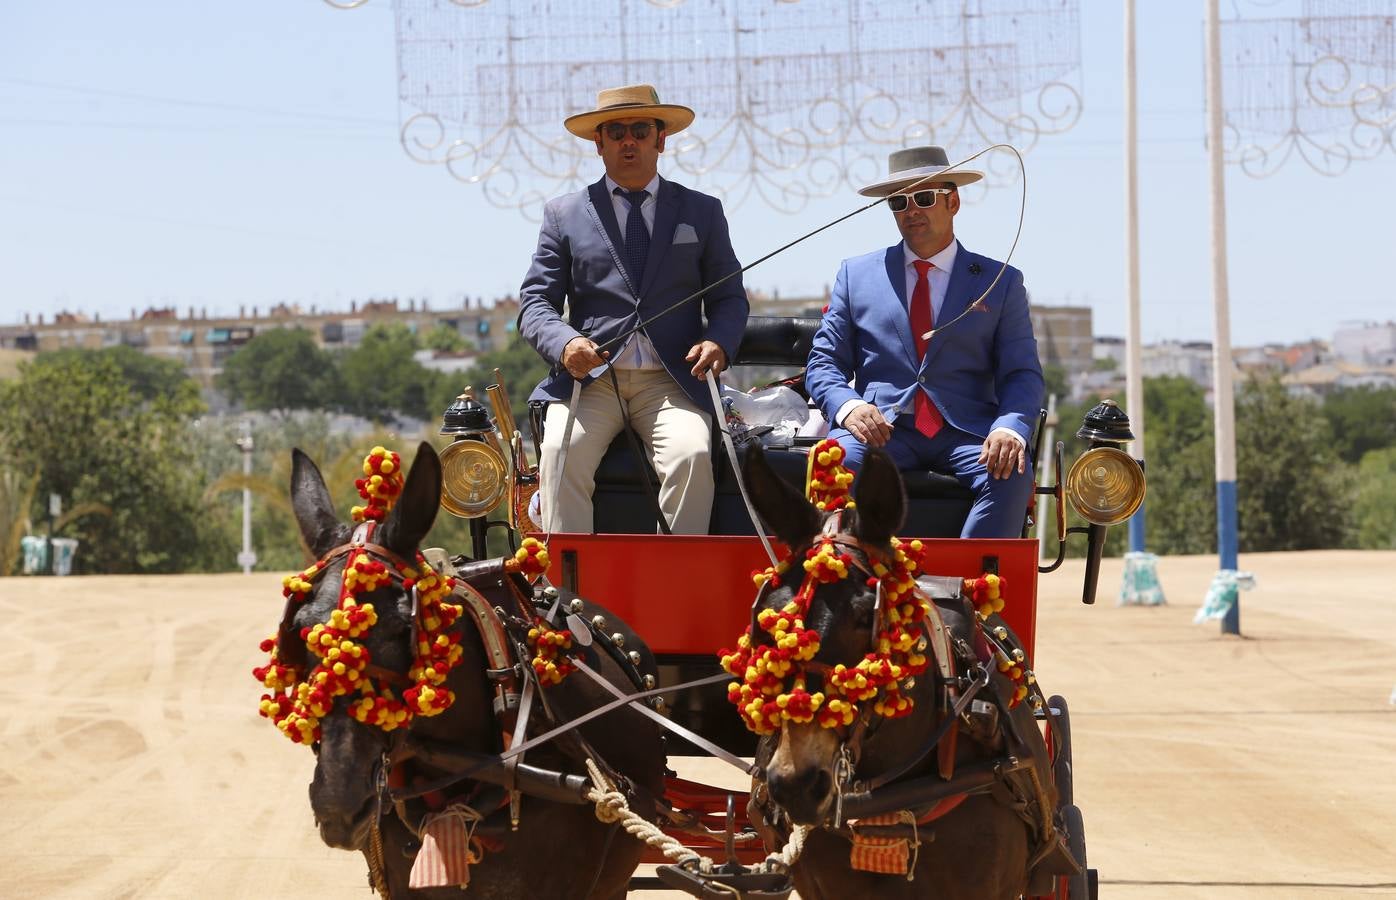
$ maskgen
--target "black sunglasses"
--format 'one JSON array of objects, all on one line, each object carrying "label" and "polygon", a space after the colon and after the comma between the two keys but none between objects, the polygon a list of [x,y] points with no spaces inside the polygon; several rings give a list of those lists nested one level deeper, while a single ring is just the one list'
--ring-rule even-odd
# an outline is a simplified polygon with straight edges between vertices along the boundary
[{"label": "black sunglasses", "polygon": [[635,122],[628,125],[617,122],[603,124],[600,128],[610,140],[619,142],[624,139],[628,132],[635,140],[644,140],[655,126],[651,122]]},{"label": "black sunglasses", "polygon": [[930,208],[935,205],[937,195],[948,195],[953,193],[952,189],[938,188],[915,192],[910,195],[902,194],[892,195],[887,198],[887,205],[893,212],[904,212],[908,207],[908,200],[914,200],[918,208]]}]

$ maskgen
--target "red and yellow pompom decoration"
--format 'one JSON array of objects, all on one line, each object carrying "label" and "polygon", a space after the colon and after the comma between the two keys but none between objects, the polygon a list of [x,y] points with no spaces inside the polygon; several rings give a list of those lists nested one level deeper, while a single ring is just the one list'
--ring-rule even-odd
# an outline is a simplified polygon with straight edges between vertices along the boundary
[{"label": "red and yellow pompom decoration", "polygon": [[849,495],[850,487],[854,479],[854,474],[842,465],[846,453],[837,440],[823,439],[811,449],[807,463],[806,496],[820,511],[833,511],[839,509],[851,509],[856,506]]},{"label": "red and yellow pompom decoration", "polygon": [[388,450],[381,446],[375,446],[364,460],[362,468],[364,477],[355,480],[355,486],[365,504],[351,507],[351,516],[355,522],[375,521],[382,522],[400,495],[404,482],[399,454]]},{"label": "red and yellow pompom decoration", "polygon": [[1004,604],[1002,593],[1005,586],[1002,576],[990,572],[973,579],[964,579],[963,588],[966,595],[970,597],[980,617],[984,619],[1003,610]]},{"label": "red and yellow pompom decoration", "polygon": [[564,653],[573,647],[573,635],[569,629],[557,630],[550,628],[544,620],[537,618],[527,634],[527,641],[534,654],[531,664],[542,686],[557,685],[577,668]]},{"label": "red and yellow pompom decoration", "polygon": [[526,537],[512,557],[506,560],[505,566],[507,571],[518,572],[530,579],[537,578],[546,572],[551,562],[546,546],[540,541],[531,537]]},{"label": "red and yellow pompom decoration", "polygon": [[[450,708],[455,695],[443,686],[450,671],[458,665],[463,653],[459,634],[450,631],[462,613],[462,606],[448,602],[455,580],[438,575],[419,553],[414,567],[407,566],[395,571],[363,550],[351,550],[345,560],[338,603],[327,620],[301,630],[299,637],[318,663],[305,673],[283,663],[276,636],[262,642],[261,649],[271,655],[268,665],[253,669],[253,674],[270,692],[261,698],[260,711],[294,742],[310,744],[320,740],[320,722],[340,696],[354,696],[348,711],[356,720],[389,731],[407,725],[416,715],[434,716]],[[376,684],[366,671],[372,656],[361,640],[379,620],[372,604],[358,598],[387,584],[398,576],[405,591],[416,590],[418,609],[414,661],[406,676],[414,683],[397,698],[387,686]],[[382,521],[402,490],[398,455],[377,446],[364,462],[365,472],[378,475],[355,482],[369,506],[354,508],[356,520]],[[283,579],[283,595],[293,602],[303,603],[312,593],[316,579],[328,564],[323,560]]]},{"label": "red and yellow pompom decoration", "polygon": [[[1029,686],[1035,682],[1035,677],[1027,665],[1025,652],[1017,648],[1006,648],[992,641],[994,659],[997,670],[1012,682],[1009,703],[1010,710],[1029,695]],[[964,579],[963,586],[965,594],[970,597],[980,617],[984,619],[1003,610],[1005,603],[1003,596],[1005,581],[1002,576],[990,572],[973,579]]]},{"label": "red and yellow pompom decoration", "polygon": [[[543,618],[536,618],[527,635],[527,643],[534,653],[531,664],[542,686],[557,685],[577,668],[565,654],[573,645],[573,635],[569,629],[552,629]],[[506,560],[506,570],[519,573],[532,580],[544,574],[550,566],[551,561],[545,544],[533,537],[524,538],[514,556]]]},{"label": "red and yellow pompom decoration", "polygon": [[1011,710],[1029,695],[1029,685],[1035,681],[1033,674],[1027,666],[1024,651],[1016,648],[1007,653],[995,647],[994,654],[997,669],[1013,683],[1008,705]]},{"label": "red and yellow pompom decoration", "polygon": [[[836,665],[826,678],[824,691],[809,693],[803,666],[819,653],[819,634],[803,624],[817,586],[847,578],[853,560],[830,539],[823,539],[808,550],[802,565],[806,576],[799,590],[780,610],[764,609],[757,615],[756,626],[765,636],[754,640],[750,626],[738,639],[736,650],[725,649],[719,654],[722,668],[739,679],[729,685],[728,696],[749,729],[760,735],[776,732],[784,721],[800,723],[815,721],[827,728],[851,725],[859,713],[859,704],[872,700],[874,713],[892,719],[910,714],[914,702],[900,692],[906,680],[925,671],[929,662],[919,624],[929,613],[929,600],[916,588],[914,572],[920,567],[921,541],[903,545],[893,540],[894,557],[890,566],[875,563],[869,587],[883,586],[884,615],[876,637],[875,648],[854,666]],[[775,568],[754,574],[758,586],[772,580],[778,587],[781,574],[789,567],[788,559]]]}]

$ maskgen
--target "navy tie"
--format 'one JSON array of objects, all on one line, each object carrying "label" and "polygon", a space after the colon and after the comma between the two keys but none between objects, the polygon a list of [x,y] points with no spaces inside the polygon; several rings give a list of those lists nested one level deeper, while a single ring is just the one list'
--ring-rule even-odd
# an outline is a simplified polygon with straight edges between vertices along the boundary
[{"label": "navy tie", "polygon": [[618,187],[613,192],[626,198],[629,203],[629,210],[626,222],[624,241],[625,245],[627,269],[633,285],[638,292],[645,268],[650,240],[650,236],[640,209],[649,195],[647,190],[627,191]]}]

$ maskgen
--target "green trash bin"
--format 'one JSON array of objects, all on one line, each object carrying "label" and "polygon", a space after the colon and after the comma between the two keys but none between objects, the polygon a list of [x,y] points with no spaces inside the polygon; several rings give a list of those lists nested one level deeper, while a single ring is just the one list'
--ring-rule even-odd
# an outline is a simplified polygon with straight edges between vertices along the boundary
[{"label": "green trash bin", "polygon": [[26,575],[33,575],[42,574],[47,571],[49,562],[49,551],[47,539],[41,536],[28,535],[21,537],[22,563],[22,572]]},{"label": "green trash bin", "polygon": [[55,576],[66,576],[70,574],[73,560],[79,541],[71,538],[53,538],[51,541],[53,548],[52,571]]}]

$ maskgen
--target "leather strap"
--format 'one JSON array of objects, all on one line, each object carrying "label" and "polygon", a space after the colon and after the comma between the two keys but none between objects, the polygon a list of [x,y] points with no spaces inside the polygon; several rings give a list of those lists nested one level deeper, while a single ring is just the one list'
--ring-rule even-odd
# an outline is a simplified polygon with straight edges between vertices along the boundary
[{"label": "leather strap", "polygon": [[767,527],[760,517],[751,500],[744,480],[733,440],[726,419],[725,409],[721,400],[718,384],[720,375],[710,372],[706,380],[713,405],[716,424],[720,433],[732,467],[733,475],[753,526],[773,568],[779,567],[779,561],[767,536]]}]

